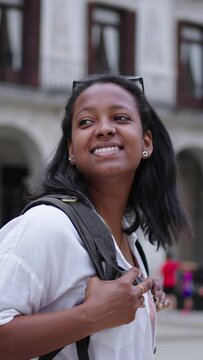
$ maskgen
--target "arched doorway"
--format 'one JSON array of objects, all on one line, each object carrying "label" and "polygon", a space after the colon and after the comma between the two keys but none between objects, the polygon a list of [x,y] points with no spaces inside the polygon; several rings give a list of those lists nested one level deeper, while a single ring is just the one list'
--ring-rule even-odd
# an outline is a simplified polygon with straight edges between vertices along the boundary
[{"label": "arched doorway", "polygon": [[20,213],[25,204],[24,193],[27,187],[28,179],[38,176],[36,175],[42,167],[42,157],[38,148],[34,141],[29,136],[29,135],[18,129],[10,127],[1,127],[0,130],[0,227],[16,216]]},{"label": "arched doorway", "polygon": [[179,257],[183,260],[192,260],[198,262],[199,264],[203,262],[203,241],[202,237],[203,231],[203,159],[203,149],[191,148],[190,149],[186,149],[180,152],[177,156],[181,178],[183,186],[184,191],[186,195],[186,201],[188,208],[189,213],[193,227],[194,231],[194,238],[189,241],[182,238],[178,247]]}]

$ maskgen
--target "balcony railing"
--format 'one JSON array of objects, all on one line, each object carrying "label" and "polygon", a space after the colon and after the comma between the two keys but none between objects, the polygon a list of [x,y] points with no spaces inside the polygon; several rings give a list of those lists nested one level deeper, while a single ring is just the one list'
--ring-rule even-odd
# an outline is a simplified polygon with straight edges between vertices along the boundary
[{"label": "balcony railing", "polygon": [[40,82],[40,86],[49,90],[62,91],[65,89],[72,87],[72,82],[79,79],[83,78],[87,73],[86,61],[81,61],[77,59],[61,59],[60,57],[50,58],[51,59],[45,58],[41,59],[40,64],[40,77],[39,75]]},{"label": "balcony railing", "polygon": [[41,57],[38,62],[37,62],[32,59],[26,59],[25,64],[29,64],[29,66],[24,65],[22,60],[21,64],[19,63],[18,67],[14,66],[15,61],[11,61],[7,64],[1,53],[0,60],[0,82],[13,83],[18,84],[22,84],[36,87],[40,87],[47,90],[56,91],[61,91],[66,90],[72,86],[73,80],[81,79],[87,74],[86,65],[86,61],[81,61],[77,59],[65,58],[60,56],[54,57]]}]

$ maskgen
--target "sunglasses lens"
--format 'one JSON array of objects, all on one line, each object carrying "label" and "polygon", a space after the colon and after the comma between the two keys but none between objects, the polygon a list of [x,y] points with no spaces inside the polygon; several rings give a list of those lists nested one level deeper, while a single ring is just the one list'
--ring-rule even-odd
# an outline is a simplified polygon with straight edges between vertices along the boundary
[{"label": "sunglasses lens", "polygon": [[138,79],[135,83],[138,88],[144,93],[143,81],[140,82]]},{"label": "sunglasses lens", "polygon": [[[144,93],[144,84],[143,79],[142,77],[138,77],[122,76],[126,79],[132,82],[134,82],[137,87],[141,89],[140,90]],[[81,84],[85,82],[85,80],[80,80],[82,81],[73,81],[72,90],[73,91]]]},{"label": "sunglasses lens", "polygon": [[135,83],[135,84],[144,94],[144,85],[143,78],[141,77],[135,77],[125,76],[126,79],[134,83]]}]

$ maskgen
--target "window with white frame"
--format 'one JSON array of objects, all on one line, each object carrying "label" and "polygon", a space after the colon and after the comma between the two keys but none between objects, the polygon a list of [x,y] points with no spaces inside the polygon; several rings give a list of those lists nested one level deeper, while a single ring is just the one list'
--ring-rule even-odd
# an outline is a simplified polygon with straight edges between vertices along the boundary
[{"label": "window with white frame", "polygon": [[3,66],[7,66],[15,70],[19,70],[22,66],[22,23],[23,15],[22,0],[18,0],[14,1],[4,1],[0,2],[0,64]]},{"label": "window with white frame", "polygon": [[40,0],[0,0],[0,81],[37,85],[39,53],[38,55],[39,45],[39,22]]},{"label": "window with white frame", "polygon": [[134,53],[135,47],[135,13],[133,12],[117,8],[102,5],[94,3],[89,3],[89,46],[88,50],[89,56],[88,67],[89,73],[100,73],[106,71],[110,71],[114,73],[129,74],[133,75],[135,71],[135,57]]},{"label": "window with white frame", "polygon": [[183,106],[194,107],[199,108],[203,108],[203,26],[199,26],[195,24],[183,23],[179,23],[178,60],[178,105]]}]

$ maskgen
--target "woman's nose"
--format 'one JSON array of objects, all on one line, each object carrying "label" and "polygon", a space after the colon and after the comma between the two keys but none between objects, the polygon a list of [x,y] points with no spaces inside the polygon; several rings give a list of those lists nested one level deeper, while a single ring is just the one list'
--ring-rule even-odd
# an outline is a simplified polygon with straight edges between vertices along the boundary
[{"label": "woman's nose", "polygon": [[103,124],[99,126],[98,127],[95,132],[95,134],[97,137],[101,137],[105,136],[110,137],[115,135],[116,133],[116,128],[109,124],[104,123],[106,124]]}]

